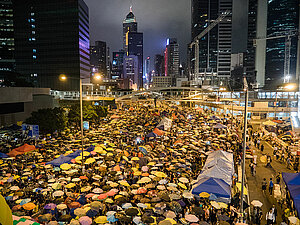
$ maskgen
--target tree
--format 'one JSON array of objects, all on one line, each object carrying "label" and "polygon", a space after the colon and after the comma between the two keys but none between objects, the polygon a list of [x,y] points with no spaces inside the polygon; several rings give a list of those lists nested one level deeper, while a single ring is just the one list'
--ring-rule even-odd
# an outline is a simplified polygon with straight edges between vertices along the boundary
[{"label": "tree", "polygon": [[37,111],[31,113],[31,117],[30,117],[24,122],[28,124],[39,125],[39,130],[43,133],[52,133],[56,131],[62,131],[65,129],[67,122],[66,113],[64,109],[62,108],[56,108],[52,109],[51,108],[47,109],[41,109]]}]

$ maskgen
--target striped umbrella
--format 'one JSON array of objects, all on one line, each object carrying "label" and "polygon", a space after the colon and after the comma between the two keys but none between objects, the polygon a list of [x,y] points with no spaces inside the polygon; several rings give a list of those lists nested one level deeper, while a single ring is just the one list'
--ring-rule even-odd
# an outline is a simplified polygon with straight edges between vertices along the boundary
[{"label": "striped umbrella", "polygon": [[40,225],[40,223],[35,222],[28,219],[27,219],[13,215],[12,218],[13,216],[13,225],[26,225],[24,224],[29,225]]}]

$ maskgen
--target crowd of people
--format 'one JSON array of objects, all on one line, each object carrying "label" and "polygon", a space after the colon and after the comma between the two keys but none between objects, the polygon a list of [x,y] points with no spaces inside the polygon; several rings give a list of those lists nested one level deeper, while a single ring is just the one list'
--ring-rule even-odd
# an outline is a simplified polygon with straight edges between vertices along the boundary
[{"label": "crowd of people", "polygon": [[[51,225],[60,224],[82,225],[99,224],[157,224],[161,225],[174,224],[238,224],[239,198],[240,192],[234,193],[229,203],[218,202],[208,193],[198,196],[191,195],[191,185],[195,184],[207,157],[211,151],[223,150],[234,154],[234,162],[239,163],[241,159],[242,145],[238,133],[238,129],[241,125],[238,119],[224,115],[218,115],[213,112],[200,109],[183,108],[170,105],[158,108],[151,105],[125,105],[115,111],[113,116],[103,119],[100,124],[92,124],[89,130],[84,132],[84,151],[78,155],[78,151],[81,147],[80,134],[79,130],[75,127],[60,133],[44,135],[37,142],[26,140],[27,144],[31,145],[35,144],[35,150],[0,160],[0,192],[5,198],[14,215],[15,224],[25,219],[39,223]],[[6,139],[2,144],[1,152],[9,154],[13,147]],[[77,153],[77,156],[67,163],[57,164],[59,160]],[[159,124],[164,117],[172,119],[170,128]],[[222,124],[221,129],[215,124]]]}]

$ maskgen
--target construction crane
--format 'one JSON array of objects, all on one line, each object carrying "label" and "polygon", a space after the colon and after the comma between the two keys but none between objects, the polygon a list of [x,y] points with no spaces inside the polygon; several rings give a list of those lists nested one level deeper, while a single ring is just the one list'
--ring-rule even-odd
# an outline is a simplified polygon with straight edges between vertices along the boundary
[{"label": "construction crane", "polygon": [[256,48],[257,42],[257,41],[264,40],[270,40],[274,39],[285,38],[285,50],[284,69],[284,83],[288,83],[290,78],[290,74],[291,48],[291,38],[298,35],[298,31],[296,30],[292,30],[288,31],[285,31],[276,33],[274,36],[262,37],[257,38],[252,41],[254,41],[253,43]]},{"label": "construction crane", "polygon": [[[232,12],[229,10],[225,10],[227,11],[222,12],[220,16],[205,28],[199,35],[195,37],[193,41],[190,45],[190,49],[191,48],[195,45],[195,67],[194,71],[196,80],[198,80],[199,74],[199,40],[203,37],[211,30],[222,21],[223,21],[225,17],[229,15]],[[209,57],[208,58],[208,65],[209,63]],[[209,56],[209,51],[208,50],[208,54]]]}]

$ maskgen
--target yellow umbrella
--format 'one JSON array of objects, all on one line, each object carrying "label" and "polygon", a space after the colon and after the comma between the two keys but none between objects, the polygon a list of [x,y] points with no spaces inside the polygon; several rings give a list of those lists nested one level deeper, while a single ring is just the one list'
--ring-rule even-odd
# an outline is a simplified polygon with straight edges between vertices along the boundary
[{"label": "yellow umbrella", "polygon": [[70,150],[71,151],[66,151],[64,155],[66,156],[74,152]]},{"label": "yellow umbrella", "polygon": [[91,164],[95,162],[96,161],[95,158],[89,158],[84,162],[87,164]]},{"label": "yellow umbrella", "polygon": [[178,183],[178,187],[179,186],[184,189],[186,190],[187,189],[186,185],[182,183]]},{"label": "yellow umbrella", "polygon": [[60,157],[60,155],[55,155],[55,159],[56,158]]},{"label": "yellow umbrella", "polygon": [[[241,183],[237,182],[239,183],[236,183],[236,185],[239,191],[241,192]],[[244,185],[244,195],[248,195],[248,192],[246,187]]]},{"label": "yellow umbrella", "polygon": [[134,157],[130,160],[135,161],[139,161],[139,158],[138,157]]},{"label": "yellow umbrella", "polygon": [[14,175],[13,179],[15,180],[21,177],[18,175]]},{"label": "yellow umbrella", "polygon": [[123,198],[123,196],[121,195],[117,195],[116,194],[115,199]]},{"label": "yellow umbrella", "polygon": [[140,176],[142,173],[140,171],[136,171],[135,173],[134,171],[134,176]]},{"label": "yellow umbrella", "polygon": [[69,189],[75,187],[77,185],[74,183],[70,183],[65,186],[65,187]]},{"label": "yellow umbrella", "polygon": [[126,156],[122,156],[123,159],[127,161],[129,161],[127,157]]},{"label": "yellow umbrella", "polygon": [[124,186],[129,187],[130,186],[127,181],[120,181],[119,183]]},{"label": "yellow umbrella", "polygon": [[203,192],[199,194],[200,197],[205,198],[209,198],[210,196],[211,195],[206,192]]},{"label": "yellow umbrella", "polygon": [[108,154],[107,152],[107,156],[113,156],[113,153],[109,152]]},{"label": "yellow umbrella", "polygon": [[104,201],[107,203],[113,203],[114,201],[112,199],[108,198]]},{"label": "yellow umbrella", "polygon": [[[91,154],[89,152],[85,151],[83,151],[83,156],[89,156]],[[82,156],[82,153],[80,153],[80,156]]]},{"label": "yellow umbrella", "polygon": [[177,223],[174,219],[170,218],[166,218],[165,221],[169,221],[173,224],[177,224]]},{"label": "yellow umbrella", "polygon": [[65,163],[61,165],[60,164],[60,168],[63,170],[68,170],[72,167],[70,166],[72,165]]},{"label": "yellow umbrella", "polygon": [[150,162],[146,165],[153,166],[157,163],[153,162]]},{"label": "yellow umbrella", "polygon": [[262,156],[261,155],[260,160],[262,163],[266,163],[267,161],[267,156]]},{"label": "yellow umbrella", "polygon": [[98,224],[104,224],[108,222],[107,219],[107,217],[105,216],[101,216],[97,217],[94,221]]},{"label": "yellow umbrella", "polygon": [[227,208],[228,206],[228,205],[222,202],[217,203],[219,204],[221,208]]},{"label": "yellow umbrella", "polygon": [[99,146],[95,147],[94,151],[97,153],[101,153],[103,150],[103,148]]},{"label": "yellow umbrella", "polygon": [[114,151],[114,149],[112,148],[108,148],[105,150],[110,151]]},{"label": "yellow umbrella", "polygon": [[158,177],[163,178],[167,177],[167,175],[165,173],[161,172],[155,172],[155,174],[154,175]]},{"label": "yellow umbrella", "polygon": [[0,224],[8,225],[12,225],[13,224],[12,215],[11,209],[10,209],[2,195],[0,195],[0,203],[1,207],[0,214]]}]

